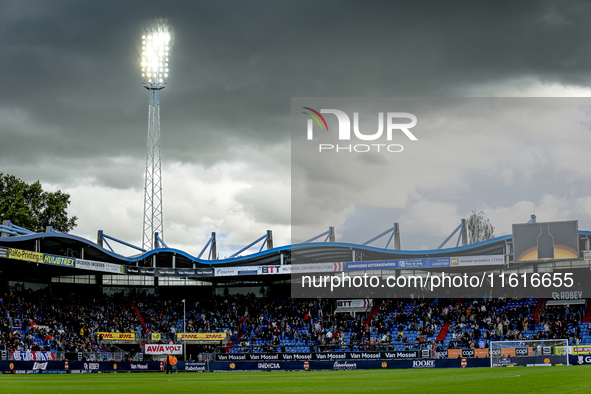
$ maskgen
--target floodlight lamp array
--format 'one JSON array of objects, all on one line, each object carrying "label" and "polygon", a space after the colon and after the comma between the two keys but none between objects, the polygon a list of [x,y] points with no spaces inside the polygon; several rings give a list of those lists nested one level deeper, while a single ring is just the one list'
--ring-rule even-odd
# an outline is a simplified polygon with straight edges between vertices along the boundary
[{"label": "floodlight lamp array", "polygon": [[150,32],[142,36],[141,67],[141,73],[144,83],[156,87],[161,86],[163,87],[169,74],[169,63],[170,45],[171,35],[166,31],[162,29]]}]

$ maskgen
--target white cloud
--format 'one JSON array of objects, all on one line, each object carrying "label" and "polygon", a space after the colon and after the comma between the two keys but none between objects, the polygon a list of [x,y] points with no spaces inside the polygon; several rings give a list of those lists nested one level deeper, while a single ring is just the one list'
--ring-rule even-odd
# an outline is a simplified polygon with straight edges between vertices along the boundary
[{"label": "white cloud", "polygon": [[[217,233],[220,256],[229,255],[263,235],[267,229],[273,230],[275,246],[290,244],[290,221],[289,178],[272,176],[263,169],[253,167],[253,163],[228,162],[209,168],[193,164],[169,163],[164,166],[162,175],[163,183],[164,240],[169,247],[180,249],[197,256],[213,232]],[[143,189],[116,189],[98,185],[92,179],[78,180],[74,186],[64,188],[56,184],[47,186],[51,190],[60,189],[71,194],[70,214],[79,216],[79,225],[72,233],[95,241],[97,230],[102,229],[107,234],[139,246],[141,242],[143,209]],[[132,249],[117,246],[116,250],[127,254],[136,254]]]},{"label": "white cloud", "polygon": [[[434,248],[473,210],[484,210],[495,227],[497,235],[510,234],[512,223],[526,222],[535,211],[541,221],[581,219],[580,228],[590,227],[589,216],[580,204],[588,204],[587,200],[579,200],[591,192],[590,175],[585,165],[589,143],[589,99],[546,99],[542,98],[470,99],[423,98],[421,102],[401,99],[398,104],[412,111],[416,108],[420,124],[413,130],[419,138],[417,142],[403,141],[405,149],[401,154],[383,154],[385,164],[359,160],[359,154],[340,153],[320,154],[304,139],[295,142],[294,167],[294,204],[298,217],[297,234],[313,234],[329,223],[341,225],[348,222],[346,232],[354,232],[356,226],[366,232],[369,227],[361,226],[362,218],[353,220],[351,216],[363,211],[359,207],[383,208],[390,221],[400,221],[406,245],[417,248],[429,240]],[[370,233],[354,236],[348,233],[347,239],[368,239]],[[314,144],[326,142],[319,139]]]}]

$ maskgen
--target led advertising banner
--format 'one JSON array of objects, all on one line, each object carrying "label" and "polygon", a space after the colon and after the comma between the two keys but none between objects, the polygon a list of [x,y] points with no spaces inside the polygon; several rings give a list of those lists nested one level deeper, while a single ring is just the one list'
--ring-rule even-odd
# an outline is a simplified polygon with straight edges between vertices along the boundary
[{"label": "led advertising banner", "polygon": [[550,260],[579,259],[578,231],[578,222],[574,221],[548,222],[517,224],[513,224],[514,257],[514,261],[518,262],[529,261]]}]

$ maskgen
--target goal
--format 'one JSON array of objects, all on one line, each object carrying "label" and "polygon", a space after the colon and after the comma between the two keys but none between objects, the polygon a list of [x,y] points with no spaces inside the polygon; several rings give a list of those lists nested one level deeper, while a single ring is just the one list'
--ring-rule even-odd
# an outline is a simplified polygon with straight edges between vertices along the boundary
[{"label": "goal", "polygon": [[554,339],[552,340],[526,340],[504,341],[491,341],[489,349],[491,367],[526,366],[546,366],[569,365],[568,354],[568,339]]}]

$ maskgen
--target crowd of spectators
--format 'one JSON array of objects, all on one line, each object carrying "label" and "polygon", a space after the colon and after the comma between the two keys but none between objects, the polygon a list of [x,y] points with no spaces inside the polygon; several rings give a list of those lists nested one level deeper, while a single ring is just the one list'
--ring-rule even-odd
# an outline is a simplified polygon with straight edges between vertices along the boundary
[{"label": "crowd of spectators", "polygon": [[462,300],[448,317],[451,327],[446,348],[488,348],[490,341],[512,341],[554,339],[569,339],[570,345],[576,345],[582,343],[581,330],[581,320],[585,313],[585,305],[575,309],[563,306],[541,307],[538,313],[539,324],[535,319],[537,299],[514,300],[501,298],[489,300]]},{"label": "crowd of spectators", "polygon": [[64,297],[55,297],[45,290],[34,291],[24,289],[3,294],[0,298],[0,350],[72,352],[81,352],[86,353],[106,351],[103,343],[97,340],[97,332],[132,332],[139,324],[138,318],[129,307],[129,301],[116,297],[104,295],[98,296],[71,295]]},{"label": "crowd of spectators", "polygon": [[[185,330],[190,333],[225,332],[229,342],[215,349],[211,344],[199,351],[241,352],[246,351],[317,351],[387,349],[416,349],[443,350],[449,348],[486,348],[491,340],[514,340],[568,338],[572,344],[582,343],[581,330],[589,328],[580,324],[586,307],[546,307],[539,310],[539,324],[534,317],[538,300],[479,299],[475,300],[431,299],[393,299],[378,301],[370,316],[347,313],[337,313],[334,300],[322,299],[260,298],[253,295],[200,296],[181,298],[134,293],[130,295],[83,295],[53,296],[46,290],[36,291],[21,289],[0,296],[0,351],[38,351],[97,353],[106,352],[109,346],[97,333],[104,332],[135,333],[140,341],[151,341],[151,333],[161,333],[160,341],[176,341],[176,334]],[[439,335],[444,325],[449,331],[446,335]]]}]

